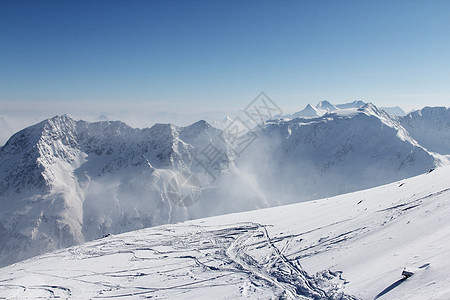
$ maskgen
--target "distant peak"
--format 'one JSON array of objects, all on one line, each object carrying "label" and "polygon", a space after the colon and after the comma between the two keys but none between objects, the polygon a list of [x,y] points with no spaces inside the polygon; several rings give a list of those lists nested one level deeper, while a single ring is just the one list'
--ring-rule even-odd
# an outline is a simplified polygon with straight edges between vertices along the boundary
[{"label": "distant peak", "polygon": [[327,100],[323,100],[321,101],[320,101],[318,105],[333,105]]},{"label": "distant peak", "polygon": [[433,107],[427,106],[423,108],[418,110],[413,111],[409,113],[405,116],[403,117],[412,118],[419,117],[421,118],[427,115],[431,116],[432,115],[447,115],[447,119],[450,112],[450,108],[448,108],[443,106],[439,106]]},{"label": "distant peak", "polygon": [[190,126],[194,126],[204,128],[206,128],[210,126],[209,123],[204,120],[200,120],[196,122],[190,125]]},{"label": "distant peak", "polygon": [[328,101],[327,100],[323,100],[317,104],[316,108],[322,110],[329,112],[331,112],[336,110],[339,109]]},{"label": "distant peak", "polygon": [[105,114],[100,114],[97,118],[97,120],[102,121],[108,121],[110,120],[108,116]]},{"label": "distant peak", "polygon": [[291,118],[304,117],[316,117],[322,115],[323,113],[318,109],[314,107],[310,104],[308,104],[303,110],[290,115]]},{"label": "distant peak", "polygon": [[355,100],[351,103],[357,105],[363,105],[367,104],[367,103],[361,100]]},{"label": "distant peak", "polygon": [[423,108],[422,107],[421,111],[428,112],[436,111],[445,112],[449,110],[450,109],[444,106],[439,106],[433,107],[427,106]]},{"label": "distant peak", "polygon": [[198,132],[210,129],[212,127],[209,123],[204,120],[200,120],[188,126],[182,128],[182,130],[186,130],[191,131]]},{"label": "distant peak", "polygon": [[355,100],[353,101],[348,103],[340,104],[336,105],[337,108],[342,109],[354,108],[358,108],[367,104],[367,103],[361,100]]}]

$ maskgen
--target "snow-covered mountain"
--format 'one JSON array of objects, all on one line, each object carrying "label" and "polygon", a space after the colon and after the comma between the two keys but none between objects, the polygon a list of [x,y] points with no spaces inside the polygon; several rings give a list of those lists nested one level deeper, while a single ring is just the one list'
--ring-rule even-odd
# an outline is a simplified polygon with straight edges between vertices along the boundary
[{"label": "snow-covered mountain", "polygon": [[[168,223],[315,199],[375,186],[423,173],[441,164],[440,157],[429,152],[420,146],[401,125],[399,121],[370,104],[363,107],[337,110],[322,116],[270,121],[238,139],[202,121],[181,128],[170,124],[157,124],[150,128],[136,129],[118,121],[95,122],[76,121],[67,116],[58,116],[25,129],[12,136],[0,150],[0,265],[4,265],[49,251],[74,245],[104,236]],[[207,158],[220,156],[223,160],[219,167],[206,169],[197,159],[202,155]],[[243,153],[237,153],[228,139],[251,142]],[[186,196],[182,202],[180,195]]]},{"label": "snow-covered mountain", "polygon": [[400,122],[405,129],[409,132],[411,136],[423,146],[430,151],[446,155],[450,155],[450,109],[445,107],[427,107],[410,113],[404,117],[400,118]]},{"label": "snow-covered mountain", "polygon": [[[255,176],[256,180],[271,200],[286,197],[281,203],[296,202],[300,199],[315,199],[371,187],[420,174],[440,164],[439,160],[418,144],[400,124],[396,119],[371,104],[358,108],[343,109],[315,118],[301,118],[269,122],[257,132],[259,137],[244,154],[246,157],[239,161],[239,165]],[[276,196],[279,190],[283,190],[283,196]]]},{"label": "snow-covered mountain", "polygon": [[110,232],[117,233],[204,216],[202,209],[196,209],[197,215],[188,209],[176,205],[164,196],[167,183],[175,174],[197,168],[193,163],[193,155],[210,143],[221,149],[226,149],[226,145],[218,136],[218,130],[201,121],[184,128],[178,128],[169,124],[159,124],[147,129],[134,129],[121,122],[105,122],[91,123],[76,121],[66,116],[58,116],[18,132],[0,150],[0,201],[1,205],[0,220],[0,264],[6,264],[48,251],[77,244],[96,238]]},{"label": "snow-covered mountain", "polygon": [[300,111],[288,116],[290,118],[295,119],[293,118],[304,117],[316,117],[320,116],[324,114],[324,112],[314,107],[310,104],[309,104],[301,111]]},{"label": "snow-covered mountain", "polygon": [[0,269],[0,298],[11,299],[61,298],[88,299],[96,298],[233,299],[239,298],[266,299],[449,299],[450,253],[450,224],[448,220],[450,208],[450,167],[441,167],[429,173],[384,186],[322,200],[197,220],[173,225],[166,225],[104,238],[67,249],[47,254]]},{"label": "snow-covered mountain", "polygon": [[326,100],[322,100],[324,101],[319,102],[316,107],[319,110],[325,112],[332,112],[337,110],[339,109],[328,101]]},{"label": "snow-covered mountain", "polygon": [[357,108],[361,107],[368,104],[360,100],[347,103],[334,105],[326,100],[319,102],[315,107],[309,104],[301,111],[286,116],[284,117],[292,119],[300,117],[318,117],[330,112],[334,112],[340,110],[340,109]]},{"label": "snow-covered mountain", "polygon": [[233,120],[230,116],[226,116],[226,117],[219,120],[214,120],[211,122],[211,126],[212,126],[219,129],[223,129],[227,127]]},{"label": "snow-covered mountain", "polygon": [[361,100],[355,100],[348,103],[335,105],[339,109],[358,108],[367,104],[367,103]]}]

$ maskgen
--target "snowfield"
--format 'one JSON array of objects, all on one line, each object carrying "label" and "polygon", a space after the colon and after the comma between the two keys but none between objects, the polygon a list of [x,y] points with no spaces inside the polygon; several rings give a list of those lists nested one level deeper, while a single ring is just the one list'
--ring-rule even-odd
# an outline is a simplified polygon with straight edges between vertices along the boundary
[{"label": "snowfield", "polygon": [[[277,298],[324,299],[450,299],[450,259],[450,167],[441,167],[431,172],[383,186],[321,200],[202,219],[171,225],[165,225],[118,235],[113,235],[77,246],[40,256],[0,269],[0,298],[12,299],[61,298],[85,299],[92,298],[234,299],[238,297],[266,299]],[[409,279],[402,276],[403,268],[414,274]]]}]

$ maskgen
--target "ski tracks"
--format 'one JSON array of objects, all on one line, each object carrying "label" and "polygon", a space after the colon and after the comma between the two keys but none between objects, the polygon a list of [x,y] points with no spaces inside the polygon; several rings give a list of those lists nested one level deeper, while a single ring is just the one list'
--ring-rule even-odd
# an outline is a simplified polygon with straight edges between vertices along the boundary
[{"label": "ski tracks", "polygon": [[[291,261],[283,254],[283,250],[287,248],[292,239],[289,235],[286,239],[277,239],[277,242],[286,242],[281,251],[272,240],[265,225],[254,223],[257,227],[256,230],[242,234],[229,247],[226,252],[227,255],[244,269],[249,271],[253,276],[252,280],[263,281],[259,284],[268,284],[274,288],[274,292],[278,293],[278,297],[290,299],[357,299],[353,297],[346,295],[334,284],[328,281],[328,292],[319,286],[320,281],[329,279],[324,276],[309,276],[306,271],[302,269],[301,265],[297,260]],[[328,271],[327,274],[335,274]]]},{"label": "ski tracks", "polygon": [[[222,226],[186,225],[175,225],[152,231],[144,235],[129,236],[125,238],[113,236],[98,240],[86,245],[73,247],[61,252],[58,258],[51,254],[47,254],[47,260],[56,262],[43,269],[41,265],[26,272],[40,281],[40,285],[17,282],[0,282],[0,294],[4,293],[21,297],[31,294],[44,298],[140,298],[152,297],[173,298],[196,297],[213,293],[220,290],[223,296],[250,298],[275,299],[355,299],[350,296],[344,295],[342,287],[335,282],[340,280],[340,273],[327,270],[311,277],[302,267],[298,259],[288,259],[285,254],[292,247],[291,251],[299,246],[295,240],[298,236],[277,234],[271,239],[267,225],[250,222],[242,222]],[[66,282],[64,287],[56,284]],[[84,269],[78,268],[81,261]]]}]

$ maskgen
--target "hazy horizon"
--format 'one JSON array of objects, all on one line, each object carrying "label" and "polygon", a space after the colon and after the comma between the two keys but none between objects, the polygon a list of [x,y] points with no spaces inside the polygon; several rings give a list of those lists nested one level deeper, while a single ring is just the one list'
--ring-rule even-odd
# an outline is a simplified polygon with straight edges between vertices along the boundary
[{"label": "hazy horizon", "polygon": [[[205,120],[213,125],[215,121],[220,121],[228,117],[233,118],[241,113],[245,106],[254,99],[250,99],[247,103],[242,104],[242,107],[231,110],[202,111],[202,110],[180,113],[160,110],[152,110],[151,104],[145,103],[134,103],[126,107],[116,103],[108,106],[97,104],[85,107],[79,103],[52,103],[48,102],[42,103],[32,103],[28,102],[25,106],[23,103],[11,103],[3,104],[0,113],[0,125],[3,129],[0,133],[0,145],[4,145],[13,134],[25,128],[57,115],[68,115],[77,120],[83,120],[91,122],[102,121],[121,121],[127,123],[130,127],[141,128],[150,127],[158,123],[170,123],[179,126],[186,126],[200,120]],[[292,109],[287,109],[282,106],[283,115],[288,115],[303,110],[307,104],[305,106]],[[409,110],[395,104],[387,107],[400,107],[407,113],[424,107],[419,107]],[[342,104],[354,101],[342,102],[335,102],[327,100],[335,105]],[[307,103],[315,106],[319,103]],[[383,107],[376,103],[372,103],[379,107]],[[276,104],[280,103],[273,99]],[[440,106],[438,105],[427,105],[430,106]]]},{"label": "hazy horizon", "polygon": [[110,1],[106,2],[78,1],[2,1],[0,5],[0,31],[3,43],[0,52],[0,115],[42,111],[41,115],[68,113],[81,115],[83,110],[95,114],[137,111],[140,115],[143,110],[154,114],[164,112],[175,115],[190,115],[218,111],[223,112],[241,110],[263,90],[286,112],[297,111],[323,100],[339,103],[361,100],[381,106],[399,106],[408,111],[426,106],[441,106],[450,104],[449,69],[450,41],[448,37],[450,2],[398,1],[357,2],[353,1],[284,1],[283,5],[269,1],[189,1]]}]

